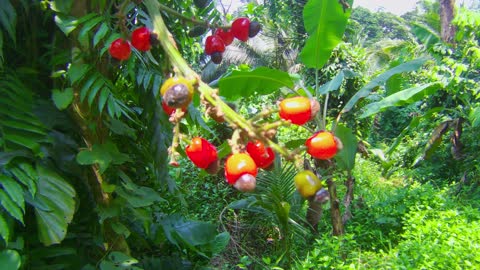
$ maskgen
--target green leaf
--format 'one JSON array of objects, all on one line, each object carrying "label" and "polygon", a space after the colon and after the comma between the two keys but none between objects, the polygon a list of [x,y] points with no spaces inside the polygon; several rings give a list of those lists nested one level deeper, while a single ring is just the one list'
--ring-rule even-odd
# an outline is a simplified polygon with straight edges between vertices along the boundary
[{"label": "green leaf", "polygon": [[19,181],[25,185],[28,189],[31,195],[35,196],[37,189],[37,182],[38,176],[36,171],[30,164],[24,163],[22,163],[17,166],[20,168],[15,168],[11,170],[17,179]]},{"label": "green leaf", "polygon": [[291,140],[285,143],[285,146],[289,149],[295,149],[305,144],[305,139],[294,139],[296,140]]},{"label": "green leaf", "polygon": [[366,85],[359,90],[347,103],[342,110],[341,113],[345,113],[351,110],[358,101],[362,98],[368,96],[373,89],[384,84],[392,76],[404,72],[417,70],[426,62],[427,58],[419,58],[406,63],[401,64],[393,68],[386,71],[378,76]]},{"label": "green leaf", "polygon": [[3,188],[3,189],[16,204],[22,211],[22,213],[25,213],[25,202],[23,194],[23,188],[16,181],[9,177],[4,175],[0,175],[0,184]]},{"label": "green leaf", "polygon": [[112,228],[116,234],[121,235],[122,235],[126,238],[128,238],[130,234],[130,231],[126,226],[119,222],[114,222],[110,225],[112,225]]},{"label": "green leaf", "polygon": [[476,127],[480,126],[480,107],[475,107],[477,108],[472,109],[469,115],[469,120],[471,123],[472,127]]},{"label": "green leaf", "polygon": [[220,95],[229,100],[235,100],[241,97],[251,96],[255,93],[261,95],[269,94],[283,87],[293,88],[294,84],[288,73],[273,69],[261,67],[251,71],[233,71],[230,76],[222,78],[219,83],[220,91]]},{"label": "green leaf", "polygon": [[336,161],[340,169],[347,171],[352,171],[355,165],[355,158],[357,151],[358,141],[356,137],[353,133],[351,129],[342,125],[338,125],[335,131],[335,136],[340,139],[343,145],[343,149],[339,151],[335,158]]},{"label": "green leaf", "polygon": [[[320,69],[328,60],[332,51],[341,41],[349,18],[351,13],[351,7],[344,11],[342,6],[339,1],[309,0],[305,6],[303,12],[303,16],[306,30],[309,36],[300,54],[300,59],[307,67]],[[346,1],[352,6],[353,0]]]},{"label": "green leaf", "polygon": [[75,17],[63,15],[61,14],[56,14],[54,20],[56,21],[55,22],[62,32],[67,36],[77,27],[78,23],[77,19]]},{"label": "green leaf", "polygon": [[112,252],[107,256],[107,260],[102,260],[100,264],[100,269],[103,270],[139,270],[141,269],[132,265],[139,263],[137,262],[139,261],[121,252],[113,251],[115,252]]},{"label": "green leaf", "polygon": [[5,219],[2,215],[1,213],[0,215],[0,236],[4,241],[4,242],[8,243],[9,241],[10,234],[10,230],[8,224]]},{"label": "green leaf", "polygon": [[438,34],[435,30],[424,24],[418,23],[413,23],[412,30],[412,31],[419,40],[429,49],[430,49],[436,44],[440,42],[441,40]]},{"label": "green leaf", "polygon": [[94,144],[91,150],[83,150],[78,153],[76,159],[79,164],[85,165],[99,164],[100,173],[103,173],[109,167],[111,163],[118,165],[130,160],[129,156],[120,152],[115,144],[110,141],[104,144]]},{"label": "green leaf", "polygon": [[127,136],[132,138],[135,139],[136,137],[136,130],[130,127],[126,124],[118,119],[112,118],[109,123],[106,123],[109,128],[114,134]]},{"label": "green leaf", "polygon": [[93,101],[93,100],[100,89],[104,87],[105,85],[105,81],[103,78],[99,78],[92,86],[91,88],[84,92],[82,88],[82,92],[80,94],[80,100],[83,102],[88,92],[86,91],[90,91],[90,92],[88,100],[90,107]]},{"label": "green leaf", "polygon": [[93,46],[96,47],[99,42],[104,38],[107,33],[108,33],[109,29],[108,25],[106,23],[102,23],[101,25],[95,34],[93,38]]},{"label": "green leaf", "polygon": [[82,28],[79,33],[78,38],[79,41],[82,46],[87,47],[90,39],[89,38],[89,33],[91,32],[92,28],[96,26],[99,23],[103,21],[103,17],[98,16],[100,17],[95,17],[87,21]]},{"label": "green leaf", "polygon": [[15,270],[19,269],[21,265],[21,258],[18,252],[17,251],[8,249],[9,250],[4,250],[0,251],[0,264],[2,268],[2,269]]},{"label": "green leaf", "polygon": [[79,81],[80,80],[86,75],[90,68],[90,65],[86,64],[75,63],[71,65],[68,71],[68,76],[72,85]]},{"label": "green leaf", "polygon": [[23,224],[24,224],[23,219],[23,213],[20,207],[18,207],[14,201],[1,189],[0,190],[0,204],[5,210],[8,214],[16,219]]},{"label": "green leaf", "polygon": [[71,103],[73,101],[74,93],[72,88],[67,88],[62,91],[58,89],[54,89],[52,93],[52,98],[56,107],[60,110],[63,110],[67,108]]},{"label": "green leaf", "polygon": [[428,95],[432,94],[439,89],[441,85],[438,83],[430,83],[419,86],[407,89],[393,94],[377,102],[371,103],[364,107],[364,113],[359,118],[364,118],[372,115],[382,111],[390,107],[395,106],[399,106],[409,104],[417,101]]},{"label": "green leaf", "polygon": [[99,112],[102,112],[108,99],[110,95],[110,90],[107,88],[103,88],[99,96],[98,103],[98,108]]},{"label": "green leaf", "polygon": [[120,175],[123,181],[122,183],[122,187],[118,187],[116,192],[120,196],[124,198],[131,206],[135,208],[142,207],[146,207],[151,205],[156,202],[165,201],[156,191],[151,188],[147,187],[139,186],[132,182],[127,175],[122,172]]},{"label": "green leaf", "polygon": [[67,231],[68,224],[72,221],[75,209],[75,201],[76,193],[72,186],[64,180],[61,176],[50,170],[41,166],[37,166],[37,170],[39,177],[37,193],[33,201],[37,204],[48,207],[48,209],[45,209],[35,206],[35,213],[37,221],[39,240],[46,246],[59,243],[64,239]]},{"label": "green leaf", "polygon": [[12,4],[8,1],[1,1],[0,8],[0,24],[6,31],[8,33],[14,44],[16,43],[16,23],[17,15],[15,9]]},{"label": "green leaf", "polygon": [[165,235],[170,242],[178,247],[186,247],[200,255],[208,258],[214,254],[213,251],[217,252],[223,250],[229,239],[229,235],[225,234],[218,236],[216,226],[210,223],[188,220],[186,220],[178,215],[171,215],[163,218],[160,222],[163,228]]},{"label": "green leaf", "polygon": [[344,72],[342,71],[340,71],[332,80],[319,87],[317,92],[317,96],[320,95],[322,95],[332,91],[338,90],[342,83],[344,78]]}]

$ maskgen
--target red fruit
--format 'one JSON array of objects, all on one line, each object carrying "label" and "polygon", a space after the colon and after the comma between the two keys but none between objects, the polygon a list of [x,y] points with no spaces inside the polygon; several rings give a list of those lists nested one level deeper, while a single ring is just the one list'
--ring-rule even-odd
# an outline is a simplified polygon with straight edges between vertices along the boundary
[{"label": "red fruit", "polygon": [[249,37],[249,33],[250,21],[248,18],[240,17],[242,18],[237,18],[232,24],[232,26],[230,30],[235,38],[236,38],[242,41],[247,41]]},{"label": "red fruit", "polygon": [[264,169],[270,166],[273,162],[275,158],[273,151],[270,147],[265,147],[265,145],[260,141],[256,140],[256,141],[247,143],[246,148],[247,151],[250,155],[258,167]]},{"label": "red fruit", "polygon": [[211,143],[204,139],[199,137],[192,138],[191,144],[187,146],[185,150],[187,155],[192,162],[198,167],[204,169],[208,167],[212,162],[216,161],[218,157],[216,148]]},{"label": "red fruit", "polygon": [[308,153],[315,158],[325,160],[329,159],[335,156],[338,150],[337,146],[337,142],[333,134],[325,131],[321,131],[316,133],[308,139],[305,144],[307,148]]},{"label": "red fruit", "polygon": [[236,153],[238,154],[233,154],[229,156],[225,162],[225,176],[229,184],[232,185],[244,174],[249,174],[255,178],[257,174],[257,167],[254,161],[249,154],[245,153]]},{"label": "red fruit", "polygon": [[227,46],[231,44],[233,42],[234,38],[233,33],[229,30],[225,31],[221,28],[218,28],[215,33],[215,35],[219,36],[224,42],[225,46]]},{"label": "red fruit", "polygon": [[140,51],[146,51],[150,50],[151,46],[151,31],[146,27],[140,27],[133,31],[131,41],[133,47]]},{"label": "red fruit", "polygon": [[293,124],[302,125],[309,121],[312,117],[311,102],[309,98],[299,96],[299,97],[288,98],[281,101],[279,114],[281,118],[286,120],[290,120]]},{"label": "red fruit", "polygon": [[131,54],[131,51],[130,44],[126,41],[121,38],[119,38],[114,41],[111,44],[109,48],[109,52],[112,57],[115,58],[119,60],[125,60],[129,58]]},{"label": "red fruit", "polygon": [[206,40],[205,47],[205,53],[208,55],[210,55],[216,52],[220,52],[221,53],[225,51],[225,44],[221,37],[214,35],[212,36],[208,36]]}]

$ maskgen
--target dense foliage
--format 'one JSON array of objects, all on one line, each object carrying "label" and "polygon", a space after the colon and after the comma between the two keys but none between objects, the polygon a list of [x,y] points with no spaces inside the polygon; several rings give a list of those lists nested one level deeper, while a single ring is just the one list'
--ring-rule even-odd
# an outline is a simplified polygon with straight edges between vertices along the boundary
[{"label": "dense foliage", "polygon": [[[0,3],[0,265],[6,269],[320,269],[474,269],[480,267],[480,202],[480,142],[480,10],[456,7],[452,25],[457,31],[452,43],[442,41],[440,1],[421,1],[419,8],[400,17],[386,12],[372,12],[361,7],[352,9],[353,1],[264,1],[263,5],[249,3],[236,12],[215,0],[128,1],[4,1]],[[206,38],[219,29],[226,30],[240,16],[263,27],[258,36],[235,26],[242,37],[224,48],[222,43],[207,45],[211,55],[222,52],[219,62],[204,54]],[[179,83],[167,79],[180,77],[189,97],[180,104],[164,94]],[[223,168],[229,156],[245,150],[253,157],[247,170],[236,163]],[[298,96],[294,105],[301,104],[301,112],[287,107],[288,98]],[[166,112],[165,101],[179,109]],[[328,144],[311,140],[326,135]],[[205,149],[194,150],[192,137]],[[236,185],[237,178],[247,182],[246,186]]]}]

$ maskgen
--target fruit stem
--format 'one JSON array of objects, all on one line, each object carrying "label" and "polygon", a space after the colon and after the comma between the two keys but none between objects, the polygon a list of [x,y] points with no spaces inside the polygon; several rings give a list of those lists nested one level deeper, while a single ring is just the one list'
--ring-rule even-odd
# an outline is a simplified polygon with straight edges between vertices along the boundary
[{"label": "fruit stem", "polygon": [[253,123],[259,120],[261,120],[270,115],[275,113],[279,112],[279,109],[277,108],[271,108],[266,110],[265,110],[254,116],[249,119],[250,122]]},{"label": "fruit stem", "polygon": [[179,145],[180,129],[179,120],[175,125],[173,131],[173,138],[172,143],[169,149],[169,158],[170,160],[169,165],[176,167],[178,167],[178,163],[176,160],[176,156],[178,155],[178,151],[177,153],[176,149]]},{"label": "fruit stem", "polygon": [[235,128],[240,128],[252,138],[258,138],[264,141],[275,151],[286,158],[290,159],[291,156],[288,150],[269,139],[264,138],[260,138],[260,132],[250,123],[244,118],[238,114],[233,110],[215,94],[215,90],[201,80],[199,75],[194,71],[190,67],[186,61],[181,55],[177,49],[172,36],[169,32],[165,24],[160,11],[162,5],[155,0],[145,0],[144,3],[151,17],[153,24],[153,32],[158,34],[158,39],[162,47],[170,62],[176,71],[188,79],[198,79],[198,87],[195,89],[213,106],[218,106],[224,114],[224,117],[227,122]]},{"label": "fruit stem", "polygon": [[329,96],[329,93],[327,93],[325,99],[323,114],[322,125],[322,129],[325,130],[326,130],[326,122],[327,112]]}]

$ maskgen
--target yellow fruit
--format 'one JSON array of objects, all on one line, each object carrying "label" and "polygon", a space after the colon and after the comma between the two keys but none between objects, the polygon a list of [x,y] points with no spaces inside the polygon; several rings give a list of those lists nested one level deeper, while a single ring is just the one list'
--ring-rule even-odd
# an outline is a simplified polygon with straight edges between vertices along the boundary
[{"label": "yellow fruit", "polygon": [[302,197],[307,198],[314,196],[318,190],[322,187],[322,184],[320,180],[313,172],[308,170],[306,170],[299,172],[294,178],[295,186]]},{"label": "yellow fruit", "polygon": [[166,80],[160,88],[160,92],[166,105],[170,107],[177,108],[186,108],[191,101],[194,91],[192,84],[188,80],[183,77],[173,77]]}]

